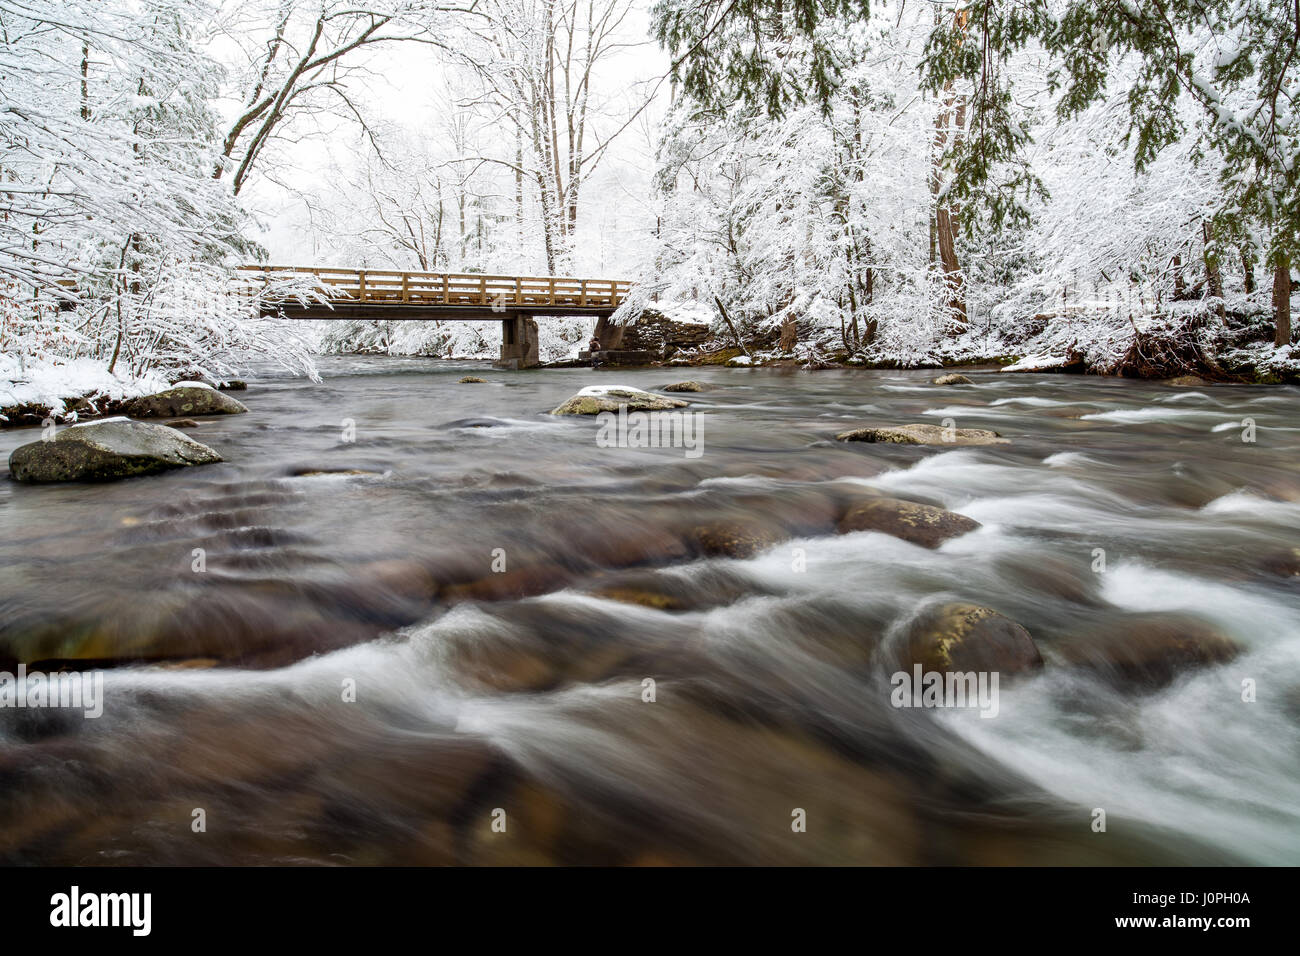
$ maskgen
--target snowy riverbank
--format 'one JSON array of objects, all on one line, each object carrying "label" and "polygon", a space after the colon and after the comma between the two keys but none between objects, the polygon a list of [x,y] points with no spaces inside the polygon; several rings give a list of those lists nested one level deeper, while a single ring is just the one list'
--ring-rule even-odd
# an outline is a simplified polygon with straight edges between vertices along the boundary
[{"label": "snowy riverbank", "polygon": [[64,360],[26,358],[16,355],[0,353],[0,425],[17,424],[18,417],[45,416],[52,410],[74,421],[78,415],[101,413],[109,405],[162,390],[169,385],[168,377],[158,372],[147,373],[139,378],[109,373],[104,362],[87,358]]}]

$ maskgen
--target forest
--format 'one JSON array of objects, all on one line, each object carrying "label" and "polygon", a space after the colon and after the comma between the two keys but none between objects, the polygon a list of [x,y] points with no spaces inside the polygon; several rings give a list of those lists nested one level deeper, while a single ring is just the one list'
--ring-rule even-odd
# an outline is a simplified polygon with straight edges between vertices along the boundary
[{"label": "forest", "polygon": [[[0,0],[0,405],[49,404],[80,394],[122,394],[169,377],[232,377],[256,354],[312,375],[318,351],[480,357],[495,349],[494,332],[478,324],[335,322],[309,328],[261,316],[263,296],[318,296],[311,279],[289,279],[272,289],[242,285],[233,267],[258,262],[539,275],[613,274],[637,283],[619,321],[650,313],[711,323],[714,348],[803,364],[914,367],[982,362],[1150,377],[1196,373],[1213,380],[1295,380],[1291,290],[1299,229],[1296,5],[1262,0],[1176,0],[1158,5],[1042,0],[657,0],[470,0]],[[544,358],[571,359],[591,327],[561,318],[542,325]]]}]

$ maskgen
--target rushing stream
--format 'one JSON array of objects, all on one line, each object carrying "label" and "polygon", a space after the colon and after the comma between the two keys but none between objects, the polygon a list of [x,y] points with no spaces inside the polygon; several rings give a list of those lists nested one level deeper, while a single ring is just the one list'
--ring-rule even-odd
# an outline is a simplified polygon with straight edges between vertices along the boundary
[{"label": "rushing stream", "polygon": [[[1188,387],[1069,376],[978,374],[976,386],[933,387],[933,372],[688,369],[508,372],[422,359],[329,358],[323,385],[267,374],[239,396],[251,413],[205,420],[189,434],[221,452],[226,463],[103,485],[0,485],[0,668],[103,670],[103,716],[58,709],[0,709],[0,863],[1300,863],[1300,389]],[[917,611],[947,600],[988,605],[1025,626],[1047,662],[1040,672],[1003,683],[995,719],[971,710],[891,707],[889,650]],[[688,377],[719,386],[687,397],[703,416],[702,451],[600,447],[596,420],[543,414],[586,384],[621,383],[652,389]],[[1127,686],[1103,670],[1072,665],[1100,637],[1175,632],[1188,623],[1240,648],[1231,661],[1179,669],[1161,686]],[[942,506],[983,525],[932,550],[878,532],[835,533],[846,504],[873,491]],[[1011,444],[951,449],[834,441],[848,427],[945,420],[1000,432]],[[765,544],[726,556],[700,544],[702,525]],[[2,457],[38,432],[0,431]],[[489,384],[457,384],[469,372]]]}]

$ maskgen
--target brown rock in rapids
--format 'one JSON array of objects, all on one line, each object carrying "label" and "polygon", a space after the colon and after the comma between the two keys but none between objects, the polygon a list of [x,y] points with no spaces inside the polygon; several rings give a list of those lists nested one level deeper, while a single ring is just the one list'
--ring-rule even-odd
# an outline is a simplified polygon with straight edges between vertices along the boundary
[{"label": "brown rock in rapids", "polygon": [[962,446],[1008,444],[1010,440],[1000,436],[994,431],[982,429],[949,429],[929,423],[915,423],[899,426],[867,427],[843,432],[836,435],[836,440],[904,444]]},{"label": "brown rock in rapids", "polygon": [[924,670],[938,672],[957,671],[998,672],[1004,676],[1042,668],[1042,658],[1031,636],[1025,628],[992,608],[966,603],[949,603],[924,611],[908,630],[904,665],[921,664]]},{"label": "brown rock in rapids", "polygon": [[687,538],[701,554],[710,557],[751,558],[780,540],[774,530],[756,522],[736,521],[717,521],[691,529]]},{"label": "brown rock in rapids", "polygon": [[1155,689],[1165,686],[1186,670],[1230,661],[1241,652],[1240,645],[1199,618],[1186,614],[1143,613],[1128,615],[1100,627],[1061,640],[1057,646],[1065,664],[1090,670],[1120,689]]},{"label": "brown rock in rapids", "polygon": [[932,384],[937,385],[959,385],[974,384],[974,381],[966,376],[956,373],[950,373],[938,377],[933,380]]},{"label": "brown rock in rapids", "polygon": [[974,519],[936,507],[894,498],[881,497],[867,500],[852,506],[840,521],[838,527],[840,533],[869,530],[881,532],[929,548],[935,548],[944,541],[978,529],[981,525]]}]

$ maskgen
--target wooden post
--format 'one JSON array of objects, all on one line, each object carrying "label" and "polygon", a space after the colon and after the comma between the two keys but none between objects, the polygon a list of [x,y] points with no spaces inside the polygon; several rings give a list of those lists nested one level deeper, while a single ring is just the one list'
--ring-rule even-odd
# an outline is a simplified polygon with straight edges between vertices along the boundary
[{"label": "wooden post", "polygon": [[366,297],[366,291],[365,272],[363,270],[358,272],[359,286],[359,301],[365,301]]},{"label": "wooden post", "polygon": [[515,277],[515,300],[516,304],[522,304],[522,279],[519,277]]},{"label": "wooden post", "polygon": [[443,290],[443,304],[450,304],[449,295],[449,277],[447,274],[443,274],[442,278]]},{"label": "wooden post", "polygon": [[404,272],[402,275],[402,290],[401,294],[403,303],[409,303],[409,274]]},{"label": "wooden post", "polygon": [[580,306],[584,308],[587,304],[587,279],[581,280],[580,295]]},{"label": "wooden post", "polygon": [[486,276],[481,274],[479,282],[479,300],[478,304],[483,305],[488,304],[487,297]]},{"label": "wooden post", "polygon": [[553,276],[548,279],[548,305],[555,306],[555,279]]}]

